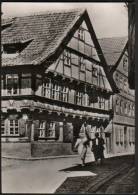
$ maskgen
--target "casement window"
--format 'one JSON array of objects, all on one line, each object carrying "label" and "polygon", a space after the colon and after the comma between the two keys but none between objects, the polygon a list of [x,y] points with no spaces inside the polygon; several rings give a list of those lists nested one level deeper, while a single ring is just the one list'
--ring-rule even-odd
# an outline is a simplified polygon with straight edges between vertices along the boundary
[{"label": "casement window", "polygon": [[49,138],[55,138],[55,122],[50,122],[47,127],[46,132],[46,137]]},{"label": "casement window", "polygon": [[69,90],[69,88],[65,86],[62,86],[60,92],[60,100],[66,102],[68,102]]},{"label": "casement window", "polygon": [[83,57],[79,57],[79,58],[80,71],[85,71],[86,66],[85,61]]},{"label": "casement window", "polygon": [[120,113],[123,114],[124,114],[124,102],[122,101],[120,101]]},{"label": "casement window", "polygon": [[47,98],[51,98],[51,88],[52,84],[50,79],[48,79],[43,82],[42,91],[43,96]]},{"label": "casement window", "polygon": [[98,76],[98,69],[96,67],[92,67],[92,76],[97,78]]},{"label": "casement window", "polygon": [[6,75],[6,81],[7,95],[14,95],[19,94],[19,78],[17,74],[12,74],[10,75]]},{"label": "casement window", "polygon": [[66,65],[70,66],[71,64],[71,54],[68,50],[64,50],[64,55],[63,53],[64,57],[64,65]]},{"label": "casement window", "polygon": [[123,131],[124,130],[120,129],[120,144],[123,144]]},{"label": "casement window", "polygon": [[132,116],[135,116],[135,106],[133,104],[132,109]]},{"label": "casement window", "polygon": [[4,78],[2,74],[1,77],[1,90],[4,89]]},{"label": "casement window", "polygon": [[127,92],[128,90],[128,83],[126,79],[124,81],[124,91]]},{"label": "casement window", "polygon": [[1,119],[1,135],[5,135],[6,133],[5,124],[5,120]]},{"label": "casement window", "polygon": [[131,104],[129,102],[128,107],[128,116],[131,116]]},{"label": "casement window", "polygon": [[60,87],[57,83],[53,83],[52,86],[52,99],[59,100],[60,94]]},{"label": "casement window", "polygon": [[119,144],[120,138],[120,129],[119,131],[118,127],[116,127],[115,132],[116,144]]},{"label": "casement window", "polygon": [[119,84],[119,88],[122,89],[123,89],[123,79],[120,75]]},{"label": "casement window", "polygon": [[127,70],[128,60],[129,59],[125,56],[123,59],[123,69],[126,70]]},{"label": "casement window", "polygon": [[101,97],[97,98],[99,99],[99,107],[100,109],[104,109],[105,107],[105,99]]},{"label": "casement window", "polygon": [[45,138],[46,134],[45,136],[46,130],[46,121],[40,121],[39,126],[39,137],[41,138]]},{"label": "casement window", "polygon": [[86,40],[85,39],[84,31],[85,33],[84,29],[80,28],[78,30],[78,39],[82,41]]},{"label": "casement window", "polygon": [[25,95],[26,94],[31,94],[31,74],[22,74],[21,81],[21,94]]},{"label": "casement window", "polygon": [[19,124],[18,120],[9,120],[8,122],[9,130],[9,134],[12,135],[19,135]]},{"label": "casement window", "polygon": [[132,130],[133,132],[132,128],[129,128],[129,143],[131,144],[133,141],[133,133]]},{"label": "casement window", "polygon": [[127,116],[127,111],[128,111],[127,107],[127,103],[124,103],[124,112]]},{"label": "casement window", "polygon": [[76,104],[78,105],[82,105],[83,97],[83,93],[81,92],[76,92]]},{"label": "casement window", "polygon": [[119,99],[116,100],[115,109],[117,114],[119,114],[120,110],[120,103]]}]

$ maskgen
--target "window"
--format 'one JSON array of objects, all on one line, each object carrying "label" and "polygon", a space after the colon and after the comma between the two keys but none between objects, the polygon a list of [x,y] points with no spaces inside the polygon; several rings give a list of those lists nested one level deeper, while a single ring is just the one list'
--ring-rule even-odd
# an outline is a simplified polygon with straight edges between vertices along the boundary
[{"label": "window", "polygon": [[120,144],[123,144],[123,129],[120,129]]},{"label": "window", "polygon": [[92,70],[92,76],[94,77],[98,77],[98,71],[96,67],[93,67]]},{"label": "window", "polygon": [[135,116],[135,106],[133,104],[132,109],[132,116]]},{"label": "window", "polygon": [[22,74],[21,83],[21,94],[31,94],[31,74]]},{"label": "window", "polygon": [[124,114],[124,102],[122,101],[120,101],[120,113],[123,114]]},{"label": "window", "polygon": [[126,116],[127,114],[127,103],[124,103],[124,112]]},{"label": "window", "polygon": [[84,29],[80,28],[79,30],[78,28],[78,39],[84,41],[85,37],[84,39]]},{"label": "window", "polygon": [[2,74],[1,77],[1,90],[4,89],[4,78]]},{"label": "window", "polygon": [[5,120],[1,119],[1,135],[5,135],[6,133],[5,124]]},{"label": "window", "polygon": [[131,104],[129,102],[128,109],[128,116],[131,116]]},{"label": "window", "polygon": [[19,127],[18,120],[9,120],[9,134],[12,135],[19,135]]},{"label": "window", "polygon": [[124,70],[127,70],[128,58],[125,56],[123,59],[123,66]]},{"label": "window", "polygon": [[19,80],[18,75],[12,74],[14,75],[7,75],[6,78],[6,83],[7,91],[7,95],[14,95],[19,94]]},{"label": "window", "polygon": [[119,105],[120,102],[118,98],[116,101],[115,107],[116,109],[116,113],[119,114],[120,108],[120,103]]},{"label": "window", "polygon": [[51,88],[52,84],[50,79],[48,79],[44,81],[43,86],[43,96],[48,97],[46,98],[51,98]]},{"label": "window", "polygon": [[64,64],[70,66],[71,64],[71,53],[69,51],[65,50],[64,51]]},{"label": "window", "polygon": [[104,109],[105,107],[105,99],[101,97],[99,97],[99,107],[100,109]]},{"label": "window", "polygon": [[40,121],[39,126],[39,136],[40,138],[44,138],[45,136],[46,126],[46,122],[44,121]]},{"label": "window", "polygon": [[124,91],[127,92],[128,90],[128,84],[126,78],[124,81]]},{"label": "window", "polygon": [[83,95],[83,93],[81,92],[77,92],[76,95],[76,104],[81,105],[82,105]]},{"label": "window", "polygon": [[85,71],[85,61],[83,57],[79,57],[79,61],[80,69],[81,71]]},{"label": "window", "polygon": [[119,131],[118,127],[116,127],[115,132],[116,140],[116,144],[119,144],[120,139],[119,135],[120,131]]},{"label": "window", "polygon": [[52,86],[52,99],[59,100],[60,91],[60,87],[57,83],[53,83]]},{"label": "window", "polygon": [[51,138],[55,138],[55,122],[50,122],[47,128],[46,135],[46,137]]},{"label": "window", "polygon": [[120,81],[119,86],[119,88],[122,89],[123,87],[123,79],[120,75],[119,83]]},{"label": "window", "polygon": [[60,100],[65,102],[69,102],[68,101],[69,90],[68,87],[63,86],[61,87],[60,96]]},{"label": "window", "polygon": [[24,48],[28,46],[28,44],[33,40],[28,40],[26,41],[22,42],[24,43],[19,42],[21,43],[13,43],[7,44],[3,44],[3,53],[6,54],[16,54],[20,53],[23,49],[26,49]]}]

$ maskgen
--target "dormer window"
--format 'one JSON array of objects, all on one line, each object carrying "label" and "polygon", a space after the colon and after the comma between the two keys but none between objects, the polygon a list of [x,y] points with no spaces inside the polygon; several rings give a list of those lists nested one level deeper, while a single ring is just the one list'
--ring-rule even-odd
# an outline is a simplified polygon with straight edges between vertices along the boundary
[{"label": "dormer window", "polygon": [[6,54],[11,54],[18,53],[20,50],[19,44],[4,44],[3,47],[3,53]]},{"label": "dormer window", "polygon": [[8,56],[9,57],[10,55],[10,57],[14,56],[14,57],[20,53],[25,49],[26,46],[27,48],[28,44],[33,40],[28,40],[30,41],[24,41],[16,43],[6,43],[2,45],[2,52],[4,55],[3,54],[3,58],[5,54],[6,58]]}]

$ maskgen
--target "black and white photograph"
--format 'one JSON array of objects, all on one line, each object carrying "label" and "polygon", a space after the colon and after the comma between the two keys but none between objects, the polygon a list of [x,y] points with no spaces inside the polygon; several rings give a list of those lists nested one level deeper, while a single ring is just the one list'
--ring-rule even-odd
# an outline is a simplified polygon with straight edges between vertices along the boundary
[{"label": "black and white photograph", "polygon": [[135,44],[135,2],[125,2],[102,2],[98,3],[94,2],[69,2],[17,2],[3,2],[1,5],[1,177],[2,193],[22,193],[59,194],[136,194],[135,177],[136,173],[135,160]]}]

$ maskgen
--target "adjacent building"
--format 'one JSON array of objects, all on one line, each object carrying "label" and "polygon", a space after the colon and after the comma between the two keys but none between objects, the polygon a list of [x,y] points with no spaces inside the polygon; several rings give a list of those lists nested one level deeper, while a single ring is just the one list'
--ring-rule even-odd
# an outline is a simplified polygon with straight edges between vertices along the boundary
[{"label": "adjacent building", "polygon": [[114,154],[119,153],[134,153],[135,145],[135,103],[134,90],[129,89],[128,78],[128,38],[126,37],[114,37],[112,38],[104,38],[99,40],[101,46],[107,63],[109,66],[109,70],[113,77],[120,92],[114,95],[113,96],[113,104],[114,116],[112,121],[108,127],[109,142],[109,146],[108,151],[114,153]]},{"label": "adjacent building", "polygon": [[[1,111],[1,129],[2,141],[6,144],[14,143],[15,149],[20,148],[24,152],[29,151],[26,148],[31,146],[31,154],[34,156],[54,155],[72,153],[74,143],[81,129],[82,133],[86,127],[92,138],[97,130],[105,136],[109,136],[105,133],[108,126],[113,117],[112,95],[119,91],[111,75],[108,70],[104,56],[87,12],[86,10],[70,10],[68,11],[50,12],[33,15],[2,20],[2,57],[1,80],[2,98]],[[133,128],[133,124],[128,127]],[[119,141],[119,145],[123,142]],[[134,101],[130,100],[131,104]],[[125,128],[128,128],[125,123]],[[120,93],[118,97],[121,97]]]}]

